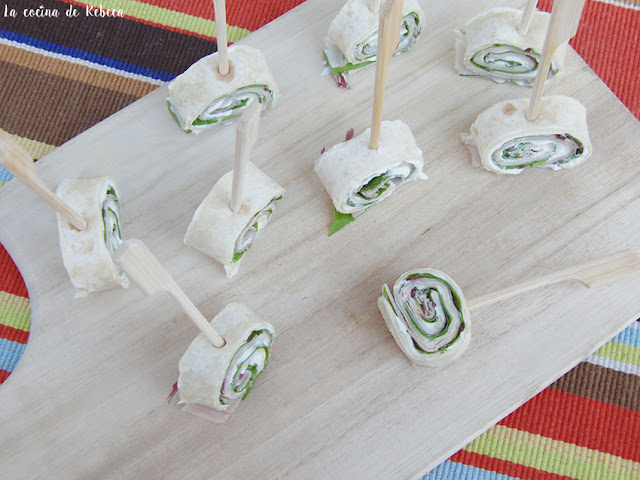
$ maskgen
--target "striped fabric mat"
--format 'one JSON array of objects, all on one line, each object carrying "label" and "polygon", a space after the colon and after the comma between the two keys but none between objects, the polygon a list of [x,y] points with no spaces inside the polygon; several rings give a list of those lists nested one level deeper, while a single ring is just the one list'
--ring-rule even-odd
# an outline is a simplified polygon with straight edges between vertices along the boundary
[{"label": "striped fabric mat", "polygon": [[[216,50],[212,0],[37,0],[6,0],[0,7],[0,126],[38,158],[182,72],[197,59]],[[428,474],[426,480],[447,479],[501,480],[520,479],[640,480],[640,322],[635,322],[588,359]],[[571,44],[639,120],[640,110],[640,0],[587,0],[579,33]],[[11,374],[27,343],[30,325],[29,302],[24,282],[6,251],[0,247],[0,384]],[[227,0],[228,38],[233,42],[289,10],[304,0]],[[87,10],[94,12],[99,8],[123,11],[120,18],[86,17]],[[43,13],[59,11],[58,18],[24,18],[24,8]],[[12,177],[0,167],[0,187]],[[540,0],[539,8],[550,11],[551,0]],[[5,13],[13,8],[18,12],[16,19]],[[79,12],[75,19],[65,12]],[[519,7],[523,0],[510,2]]]}]

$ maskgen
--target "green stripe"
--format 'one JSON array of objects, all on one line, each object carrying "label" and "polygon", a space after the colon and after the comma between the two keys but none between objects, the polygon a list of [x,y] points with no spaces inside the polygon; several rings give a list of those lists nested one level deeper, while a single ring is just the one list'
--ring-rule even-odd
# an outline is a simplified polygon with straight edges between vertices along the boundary
[{"label": "green stripe", "polygon": [[[640,480],[640,473],[635,462],[602,452],[555,440],[539,435],[517,430],[502,426],[496,426],[480,437],[469,444],[464,450],[505,460],[552,473],[582,480],[614,479],[619,480]],[[510,439],[499,437],[511,437]]]},{"label": "green stripe", "polygon": [[[216,23],[213,21],[133,0],[78,0],[79,3],[97,8],[101,6],[103,10],[109,9],[117,11],[122,10],[124,15],[164,26],[185,30],[202,35],[210,37],[217,37]],[[250,31],[246,29],[228,25],[227,30],[228,42],[233,43],[247,35]]]},{"label": "green stripe", "polygon": [[612,360],[640,367],[640,347],[633,346],[615,341],[610,341],[597,351],[594,355],[606,358]]},{"label": "green stripe", "polygon": [[1,323],[10,327],[26,331],[30,331],[30,306],[29,299],[27,298],[14,295],[7,292],[0,292],[0,315]]},{"label": "green stripe", "polygon": [[41,142],[17,135],[13,134],[8,135],[17,143],[24,148],[30,153],[31,157],[37,160],[46,154],[50,152],[56,148],[55,145],[51,145],[43,142]]}]

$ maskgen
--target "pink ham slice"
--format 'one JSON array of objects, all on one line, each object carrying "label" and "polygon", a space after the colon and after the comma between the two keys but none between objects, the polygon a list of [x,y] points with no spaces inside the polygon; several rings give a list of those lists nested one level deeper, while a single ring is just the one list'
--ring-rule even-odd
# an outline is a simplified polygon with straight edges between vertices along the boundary
[{"label": "pink ham slice", "polygon": [[185,403],[182,409],[184,411],[216,423],[223,423],[227,421],[240,402],[239,401],[232,404],[224,411],[219,410],[199,404],[193,403]]}]

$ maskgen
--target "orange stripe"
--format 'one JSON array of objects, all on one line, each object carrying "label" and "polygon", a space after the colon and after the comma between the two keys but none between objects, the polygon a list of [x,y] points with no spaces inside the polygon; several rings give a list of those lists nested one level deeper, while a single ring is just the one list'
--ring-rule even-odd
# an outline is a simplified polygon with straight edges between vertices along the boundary
[{"label": "orange stripe", "polygon": [[0,384],[1,384],[8,378],[11,373],[12,372],[5,371],[7,370],[0,369]]},{"label": "orange stripe", "polygon": [[637,445],[640,428],[640,412],[627,409],[590,399],[569,394],[558,390],[546,389],[503,420],[498,424],[514,429],[534,434],[617,456],[637,462],[640,461],[640,450]]},{"label": "orange stripe", "polygon": [[25,67],[40,72],[102,88],[131,95],[138,98],[143,96],[158,87],[146,82],[134,79],[121,75],[103,71],[83,65],[70,62],[63,60],[42,55],[19,48],[0,44],[0,59],[18,66]]}]

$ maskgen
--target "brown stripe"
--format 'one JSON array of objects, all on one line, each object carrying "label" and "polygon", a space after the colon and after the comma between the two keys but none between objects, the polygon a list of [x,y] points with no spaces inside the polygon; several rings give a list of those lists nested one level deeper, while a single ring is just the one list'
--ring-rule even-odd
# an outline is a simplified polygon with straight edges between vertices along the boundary
[{"label": "brown stripe", "polygon": [[90,67],[59,59],[45,56],[16,47],[0,44],[0,60],[20,66],[29,68],[44,73],[66,78],[72,80],[134,96],[138,98],[155,89],[157,85],[120,75],[95,69]]},{"label": "brown stripe", "polygon": [[190,65],[203,56],[216,51],[216,42],[155,26],[131,19],[123,18],[104,18],[86,17],[83,12],[77,18],[69,18],[63,12],[70,6],[65,2],[53,0],[21,0],[14,3],[21,5],[19,9],[28,8],[36,9],[41,5],[46,9],[59,11],[61,15],[57,18],[24,18],[21,14],[16,18],[2,18],[2,29],[60,45],[69,47],[120,61],[125,63],[175,75],[182,73]]},{"label": "brown stripe", "polygon": [[628,409],[640,411],[640,376],[625,373],[606,368],[601,366],[583,362],[549,387],[567,393],[589,398]]},{"label": "brown stripe", "polygon": [[58,146],[136,100],[134,96],[102,88],[5,62],[0,61],[0,83],[3,87],[0,91],[0,127],[14,134],[45,143]]}]

